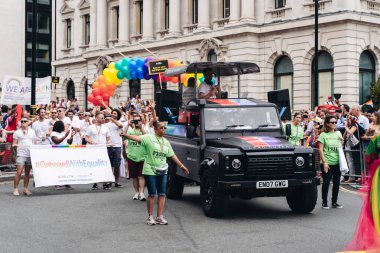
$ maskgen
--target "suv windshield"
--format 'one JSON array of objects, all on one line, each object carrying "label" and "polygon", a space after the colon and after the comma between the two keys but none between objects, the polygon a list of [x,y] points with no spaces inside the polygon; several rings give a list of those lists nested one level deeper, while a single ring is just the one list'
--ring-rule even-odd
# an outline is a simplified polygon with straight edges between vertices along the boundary
[{"label": "suv windshield", "polygon": [[206,108],[204,112],[205,118],[205,131],[225,131],[229,129],[233,130],[236,129],[244,129],[249,130],[256,129],[261,127],[266,128],[279,128],[280,124],[276,109],[273,107],[239,107],[235,108]]}]

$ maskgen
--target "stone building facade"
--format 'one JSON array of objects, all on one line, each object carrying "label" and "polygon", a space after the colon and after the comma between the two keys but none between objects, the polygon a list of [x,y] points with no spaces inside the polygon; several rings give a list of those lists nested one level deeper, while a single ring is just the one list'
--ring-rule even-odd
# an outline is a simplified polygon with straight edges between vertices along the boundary
[{"label": "stone building facade", "polygon": [[[257,63],[261,69],[260,73],[242,76],[241,92],[258,99],[266,99],[267,92],[279,88],[289,88],[294,110],[311,108],[328,100],[327,96],[336,93],[342,93],[341,101],[349,103],[362,103],[367,100],[370,84],[378,78],[380,71],[379,63],[380,55],[380,0],[320,0],[319,13],[319,77],[320,81],[318,85],[313,84],[313,62],[315,54],[314,41],[314,4],[312,0],[122,0],[57,0],[53,10],[53,29],[57,39],[54,46],[52,66],[53,74],[60,77],[60,83],[53,92],[53,97],[66,98],[70,96],[76,96],[82,106],[86,103],[85,94],[91,91],[90,85],[109,62],[119,60],[125,55],[131,57],[146,57],[151,56],[144,48],[148,49],[160,58],[177,59],[186,62],[213,60],[222,61],[251,61]],[[153,99],[156,85],[151,81],[125,81],[111,99],[111,104],[116,104],[139,92],[143,99]],[[232,98],[237,95],[237,88],[232,78],[222,81],[222,89],[227,90]],[[176,89],[177,85],[168,84],[168,88]]]}]

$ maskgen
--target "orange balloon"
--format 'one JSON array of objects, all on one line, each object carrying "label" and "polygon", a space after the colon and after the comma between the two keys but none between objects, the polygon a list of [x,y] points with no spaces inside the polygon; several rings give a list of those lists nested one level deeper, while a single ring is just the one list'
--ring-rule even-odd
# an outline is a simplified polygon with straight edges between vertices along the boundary
[{"label": "orange balloon", "polygon": [[178,83],[178,77],[177,76],[173,76],[172,78],[171,76],[171,82],[174,84]]},{"label": "orange balloon", "polygon": [[97,81],[95,81],[92,85],[93,90],[95,88],[99,88],[99,82]]},{"label": "orange balloon", "polygon": [[97,78],[98,83],[101,84],[105,82],[105,77],[103,75],[99,75]]},{"label": "orange balloon", "polygon": [[185,82],[187,79],[187,74],[181,74],[180,78],[181,76],[181,83],[185,83]]},{"label": "orange balloon", "polygon": [[101,92],[102,93],[108,90],[107,87],[108,86],[104,84],[100,84],[99,87],[99,89]]},{"label": "orange balloon", "polygon": [[175,61],[171,60],[168,60],[169,69],[170,68],[176,67],[175,66]]}]

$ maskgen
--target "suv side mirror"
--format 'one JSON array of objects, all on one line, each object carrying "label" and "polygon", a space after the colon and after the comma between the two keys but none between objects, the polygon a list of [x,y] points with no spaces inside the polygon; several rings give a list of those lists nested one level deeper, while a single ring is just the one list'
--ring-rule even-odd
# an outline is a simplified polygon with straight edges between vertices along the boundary
[{"label": "suv side mirror", "polygon": [[186,137],[190,139],[194,138],[195,132],[195,127],[191,125],[187,125],[186,128]]},{"label": "suv side mirror", "polygon": [[290,136],[291,134],[291,124],[286,124],[285,127],[285,134],[286,136]]}]

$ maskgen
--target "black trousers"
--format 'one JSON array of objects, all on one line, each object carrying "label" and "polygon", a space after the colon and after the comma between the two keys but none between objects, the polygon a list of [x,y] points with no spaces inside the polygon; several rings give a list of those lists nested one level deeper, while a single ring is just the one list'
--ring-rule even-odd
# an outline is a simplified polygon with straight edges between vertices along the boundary
[{"label": "black trousers", "polygon": [[330,169],[329,169],[328,173],[325,173],[322,164],[321,166],[323,182],[322,187],[322,197],[323,203],[327,203],[328,192],[331,178],[333,179],[332,198],[332,203],[336,203],[337,202],[339,190],[341,173],[339,164],[337,165],[329,165]]}]

